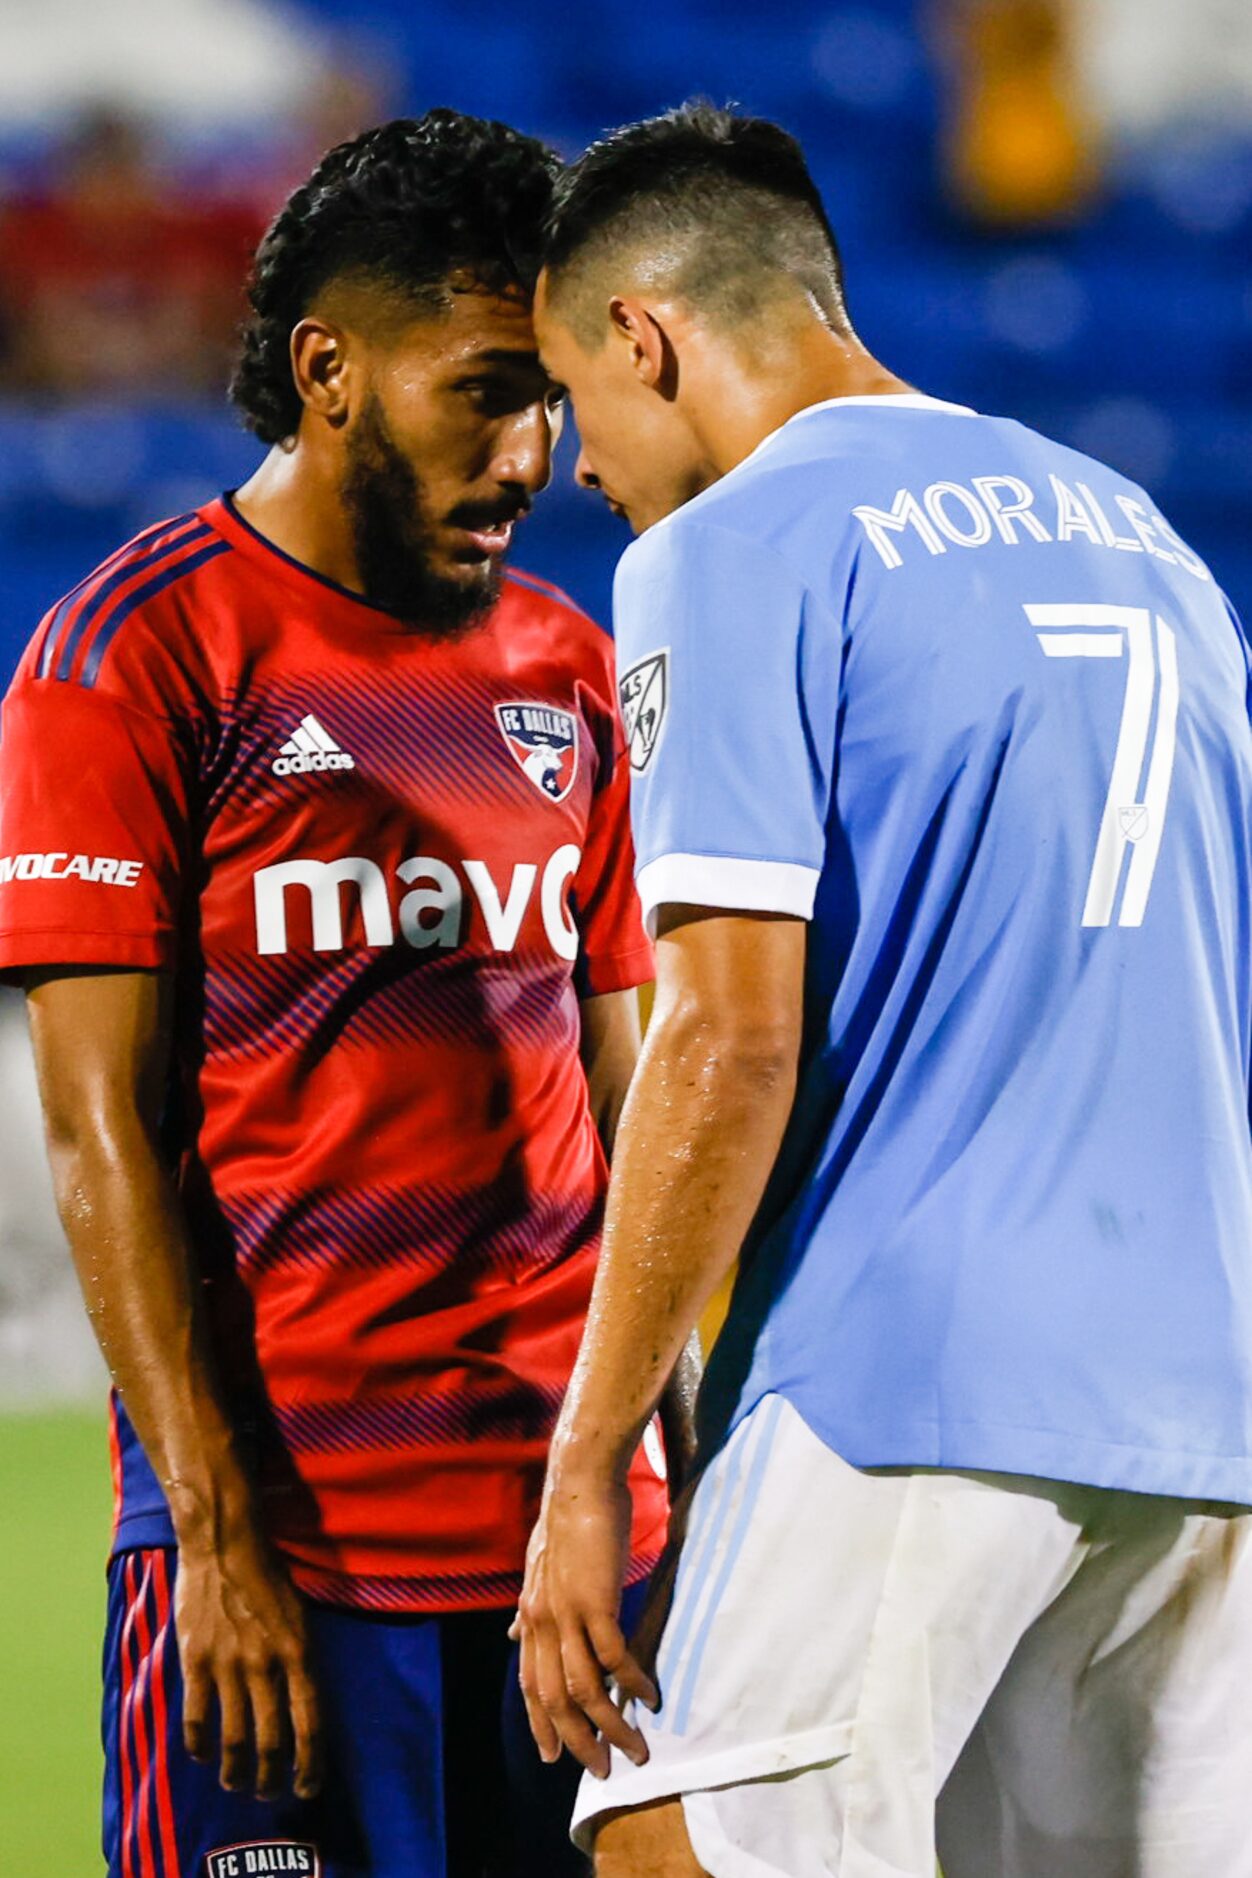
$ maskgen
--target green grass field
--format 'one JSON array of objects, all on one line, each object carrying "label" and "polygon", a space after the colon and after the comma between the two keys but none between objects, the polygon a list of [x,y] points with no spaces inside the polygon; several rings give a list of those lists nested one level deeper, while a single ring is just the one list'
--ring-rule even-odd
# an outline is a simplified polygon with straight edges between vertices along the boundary
[{"label": "green grass field", "polygon": [[107,1435],[103,1417],[78,1410],[0,1416],[0,1487],[5,1542],[0,1554],[0,1873],[6,1878],[97,1878],[103,1868],[99,1850],[99,1666],[105,1603],[104,1571],[111,1514]]}]

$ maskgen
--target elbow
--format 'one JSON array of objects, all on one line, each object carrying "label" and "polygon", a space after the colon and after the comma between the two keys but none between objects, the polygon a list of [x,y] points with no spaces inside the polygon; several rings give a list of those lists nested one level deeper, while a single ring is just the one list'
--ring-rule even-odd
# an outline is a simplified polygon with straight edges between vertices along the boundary
[{"label": "elbow", "polygon": [[734,1037],[718,1053],[723,1074],[732,1076],[738,1086],[751,1096],[763,1099],[785,1096],[789,1104],[796,1088],[798,1059],[798,1039],[781,1031]]},{"label": "elbow", "polygon": [[59,1217],[72,1245],[77,1245],[81,1233],[103,1209],[112,1210],[118,1193],[131,1189],[144,1170],[156,1163],[155,1151],[143,1124],[134,1112],[101,1111],[56,1105],[44,1110],[46,1152]]},{"label": "elbow", "polygon": [[745,1100],[757,1102],[791,1101],[797,1081],[800,1040],[798,1012],[747,1008],[703,1010],[692,1000],[668,1012],[665,1025],[676,1048],[689,1064],[696,1065],[722,1088],[733,1087]]},{"label": "elbow", "polygon": [[43,1108],[44,1131],[49,1159],[58,1188],[64,1179],[80,1177],[83,1169],[104,1164],[120,1164],[133,1155],[139,1143],[149,1143],[150,1130],[135,1105],[84,1100],[49,1101],[45,1093]]}]

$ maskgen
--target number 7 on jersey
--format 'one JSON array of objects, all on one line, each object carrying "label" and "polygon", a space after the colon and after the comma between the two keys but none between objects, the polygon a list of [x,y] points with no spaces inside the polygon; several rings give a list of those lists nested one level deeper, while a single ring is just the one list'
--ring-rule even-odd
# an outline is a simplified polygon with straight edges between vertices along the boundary
[{"label": "number 7 on jersey", "polygon": [[[1161,842],[1174,764],[1179,688],[1176,636],[1168,624],[1145,608],[1092,603],[1024,606],[1044,654],[1051,658],[1127,658],[1125,694],[1117,742],[1082,917],[1083,927],[1108,927],[1112,918],[1126,848],[1132,850],[1118,921],[1121,927],[1142,925]],[[1147,754],[1155,704],[1155,734]],[[1146,756],[1147,776],[1140,793]]]}]

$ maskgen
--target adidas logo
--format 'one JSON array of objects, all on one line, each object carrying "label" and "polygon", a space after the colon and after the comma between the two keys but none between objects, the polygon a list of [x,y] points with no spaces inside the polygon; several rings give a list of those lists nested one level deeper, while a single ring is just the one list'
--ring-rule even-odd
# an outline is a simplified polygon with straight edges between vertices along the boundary
[{"label": "adidas logo", "polygon": [[310,714],[303,718],[271,766],[274,774],[279,776],[329,770],[349,770],[355,767],[354,759],[337,745],[314,715]]}]

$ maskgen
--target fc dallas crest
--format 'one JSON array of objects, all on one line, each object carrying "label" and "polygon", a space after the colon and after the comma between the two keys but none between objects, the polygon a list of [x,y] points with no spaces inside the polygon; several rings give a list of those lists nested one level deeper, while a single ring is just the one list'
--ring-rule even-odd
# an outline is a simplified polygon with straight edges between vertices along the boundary
[{"label": "fc dallas crest", "polygon": [[495,716],[505,742],[519,766],[535,787],[555,803],[565,800],[575,780],[578,758],[578,742],[576,721],[572,713],[538,702],[519,701],[495,706]]}]

